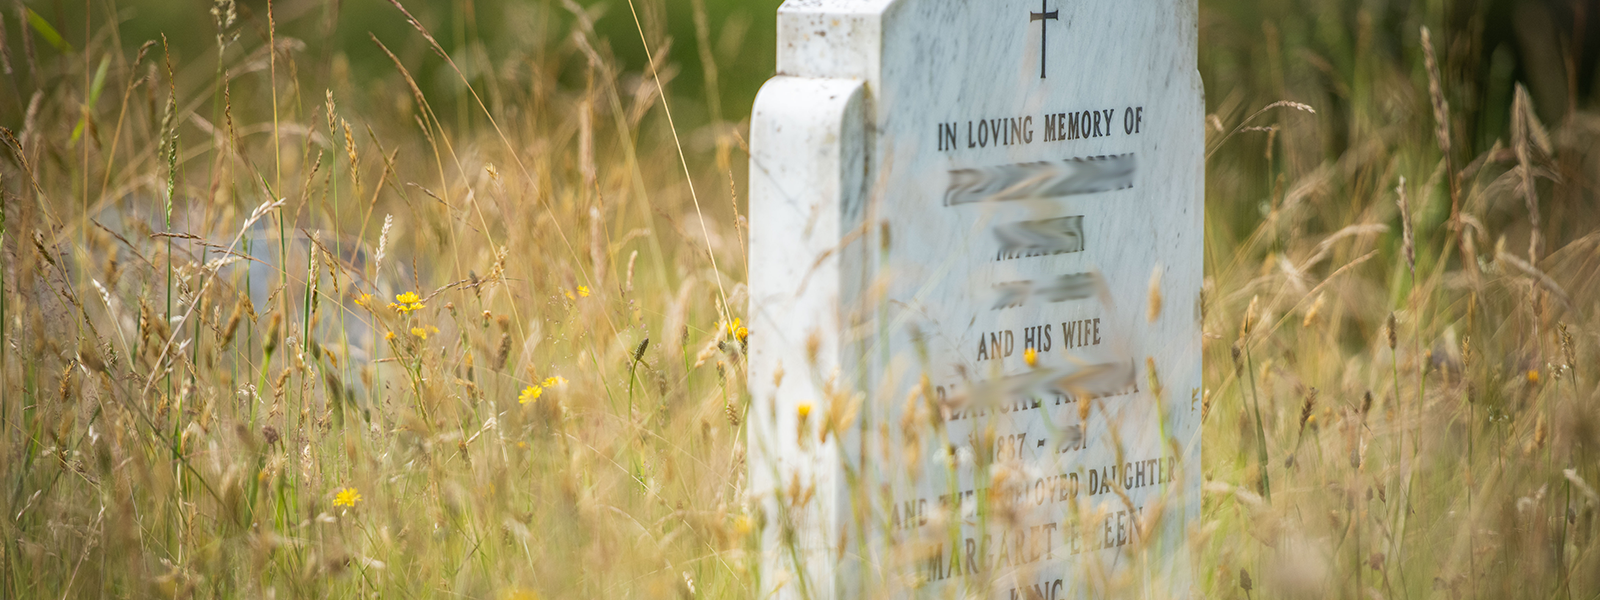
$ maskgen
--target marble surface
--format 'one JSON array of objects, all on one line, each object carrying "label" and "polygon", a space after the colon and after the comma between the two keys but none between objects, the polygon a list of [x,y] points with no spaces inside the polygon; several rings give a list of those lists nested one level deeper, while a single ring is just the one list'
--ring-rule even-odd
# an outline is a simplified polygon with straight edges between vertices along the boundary
[{"label": "marble surface", "polygon": [[[866,595],[1005,598],[1098,595],[1100,581],[1137,568],[1125,593],[1186,596],[1193,569],[1181,543],[1185,522],[1198,517],[1200,472],[1200,293],[1203,277],[1203,100],[1198,72],[1196,0],[1110,1],[789,0],[778,12],[778,74],[757,96],[751,128],[750,433],[751,505],[764,513],[762,586],[779,597],[845,598]],[[1159,291],[1160,311],[1151,311],[1152,288]]]}]

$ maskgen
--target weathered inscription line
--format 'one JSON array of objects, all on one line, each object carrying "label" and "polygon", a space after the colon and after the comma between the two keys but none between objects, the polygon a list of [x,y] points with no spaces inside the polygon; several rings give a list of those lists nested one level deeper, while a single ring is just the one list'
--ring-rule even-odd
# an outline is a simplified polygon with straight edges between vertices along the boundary
[{"label": "weathered inscription line", "polygon": [[1128,154],[1072,158],[1058,161],[1047,161],[949,170],[949,183],[944,200],[945,206],[1044,198],[1089,194],[1132,188],[1137,165],[1135,154]]},{"label": "weathered inscription line", "polygon": [[[1040,409],[1047,398],[1054,398],[1053,407],[1090,398],[1110,398],[1139,392],[1136,363],[1129,361],[1034,369],[1023,373],[970,383],[967,389],[945,388],[938,400],[946,409],[944,417],[947,422],[994,414],[1001,414]],[[979,340],[979,353],[988,353],[982,346],[986,342]]]},{"label": "weathered inscription line", "polygon": [[993,230],[1000,247],[995,260],[999,261],[1019,258],[1080,252],[1084,251],[1083,216],[1070,216],[1044,220],[1009,223],[997,226]]},{"label": "weathered inscription line", "polygon": [[994,285],[995,299],[991,309],[999,310],[1026,305],[1035,295],[1050,303],[1089,299],[1094,297],[1100,286],[1099,277],[1093,273],[1073,273],[1038,282],[1027,280],[998,283]]}]

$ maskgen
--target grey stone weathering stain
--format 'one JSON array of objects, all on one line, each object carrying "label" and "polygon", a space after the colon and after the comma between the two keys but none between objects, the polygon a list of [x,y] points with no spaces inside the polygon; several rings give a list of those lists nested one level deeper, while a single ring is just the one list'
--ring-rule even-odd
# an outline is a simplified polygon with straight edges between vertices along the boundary
[{"label": "grey stone weathering stain", "polygon": [[789,0],[778,12],[778,73],[757,96],[751,125],[749,431],[750,505],[760,513],[763,598],[929,597],[1062,598],[1107,593],[1095,586],[1127,573],[1137,587],[1121,594],[1188,596],[1194,571],[1182,535],[1199,510],[1203,184],[1203,102],[1197,71],[1197,1],[1029,0]]}]

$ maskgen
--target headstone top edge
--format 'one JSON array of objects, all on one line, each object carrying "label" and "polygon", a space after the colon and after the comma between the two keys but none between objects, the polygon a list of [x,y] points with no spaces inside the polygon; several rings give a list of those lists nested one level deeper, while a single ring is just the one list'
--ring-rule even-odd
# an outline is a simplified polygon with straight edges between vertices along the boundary
[{"label": "headstone top edge", "polygon": [[764,93],[781,93],[802,87],[816,89],[833,94],[852,94],[856,88],[865,87],[866,81],[858,78],[815,77],[800,76],[778,73],[769,78],[757,92],[757,97]]},{"label": "headstone top edge", "polygon": [[809,13],[870,14],[874,15],[884,13],[890,6],[902,0],[787,0],[777,9],[780,15],[787,13]]}]

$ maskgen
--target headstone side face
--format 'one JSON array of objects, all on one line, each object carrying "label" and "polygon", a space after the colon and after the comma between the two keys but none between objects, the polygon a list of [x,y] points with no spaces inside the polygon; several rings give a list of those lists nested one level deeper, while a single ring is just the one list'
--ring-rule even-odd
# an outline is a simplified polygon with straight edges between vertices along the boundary
[{"label": "headstone side face", "polygon": [[779,75],[759,95],[751,127],[751,493],[765,515],[762,591],[781,597],[1033,597],[1186,595],[1193,574],[1183,533],[1199,513],[1201,384],[1200,294],[1203,278],[1203,99],[1196,64],[1196,0],[990,0],[790,0],[779,10]]},{"label": "headstone side face", "polygon": [[748,441],[751,495],[763,516],[761,560],[764,586],[812,597],[828,597],[836,579],[832,534],[840,525],[838,437],[822,435],[840,389],[825,377],[840,371],[844,262],[839,251],[844,225],[841,208],[858,189],[864,151],[863,87],[860,81],[779,77],[770,80],[757,96],[751,123],[751,197],[750,227],[752,268],[749,281],[751,328],[749,359],[751,405]]}]

